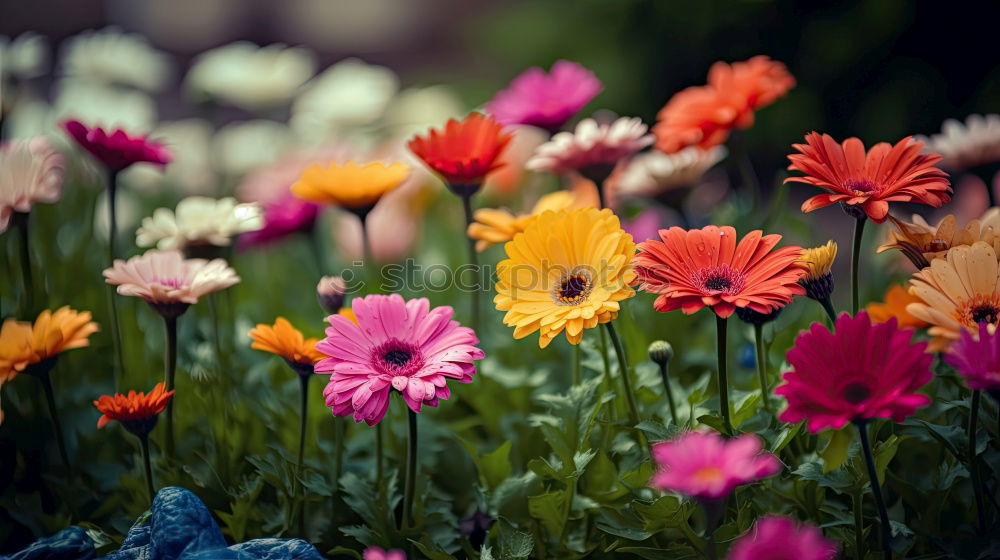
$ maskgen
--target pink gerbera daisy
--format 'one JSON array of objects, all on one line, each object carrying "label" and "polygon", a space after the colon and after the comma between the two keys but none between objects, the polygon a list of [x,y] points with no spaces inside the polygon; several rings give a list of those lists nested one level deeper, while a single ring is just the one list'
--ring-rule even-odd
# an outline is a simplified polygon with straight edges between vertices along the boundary
[{"label": "pink gerbera daisy", "polygon": [[406,555],[404,551],[400,549],[389,549],[387,550],[376,546],[372,546],[365,549],[362,554],[362,560],[406,560]]},{"label": "pink gerbera daisy", "polygon": [[3,172],[0,176],[0,233],[5,231],[14,213],[28,213],[36,202],[53,203],[60,198],[62,189],[64,161],[62,155],[51,147],[50,143],[42,136],[28,140],[14,140],[0,146],[0,168]]},{"label": "pink gerbera daisy", "polygon": [[604,86],[591,71],[576,63],[560,59],[553,65],[550,74],[538,67],[529,68],[513,80],[508,87],[496,93],[493,99],[486,104],[486,110],[502,125],[530,125],[555,132],[599,93]]},{"label": "pink gerbera daisy", "polygon": [[69,120],[62,123],[62,127],[73,140],[100,161],[112,172],[118,172],[135,163],[145,162],[163,166],[172,161],[172,156],[164,145],[150,140],[143,136],[131,136],[122,130],[105,131],[102,127],[89,127],[76,120]]},{"label": "pink gerbera daisy", "polygon": [[387,410],[391,389],[399,391],[411,410],[419,412],[422,405],[437,406],[439,399],[447,399],[451,394],[446,382],[449,378],[469,384],[475,371],[474,361],[484,358],[484,352],[476,346],[479,341],[474,331],[452,320],[453,310],[449,305],[431,309],[426,297],[405,301],[398,294],[388,295],[372,295],[352,300],[352,309],[356,317],[356,323],[340,315],[330,315],[325,338],[317,344],[316,349],[328,356],[316,364],[315,373],[330,374],[330,380],[324,391],[327,406],[338,416],[353,415],[355,421],[374,425],[381,421]]},{"label": "pink gerbera daisy", "polygon": [[735,540],[725,560],[831,560],[837,556],[837,542],[825,538],[819,529],[809,524],[800,524],[792,518],[774,515],[768,515],[758,519],[753,528]]},{"label": "pink gerbera daisy", "polygon": [[638,118],[622,117],[609,124],[599,124],[593,119],[584,119],[576,127],[574,132],[559,132],[549,141],[537,148],[535,154],[527,163],[528,169],[563,174],[573,171],[578,171],[589,178],[588,170],[597,167],[606,168],[604,175],[607,175],[617,162],[652,144],[655,138],[647,133],[648,127]]},{"label": "pink gerbera daisy", "polygon": [[899,423],[932,400],[916,391],[932,379],[931,363],[934,355],[926,352],[927,341],[911,343],[913,329],[899,329],[895,317],[886,322],[873,324],[867,312],[862,311],[853,317],[844,312],[837,319],[832,333],[821,323],[813,323],[811,329],[800,333],[786,358],[793,370],[783,374],[785,382],[774,391],[788,400],[788,408],[780,414],[779,419],[791,423],[807,420],[809,432],[817,433],[829,428],[840,429],[850,422],[889,417]]},{"label": "pink gerbera daisy", "polygon": [[127,260],[115,260],[112,268],[105,269],[103,274],[108,284],[116,285],[118,294],[142,298],[163,315],[180,315],[192,304],[197,303],[199,298],[234,285],[241,280],[223,259],[206,260],[202,259],[186,259],[179,250],[162,251],[151,250]]},{"label": "pink gerbera daisy", "polygon": [[945,357],[946,362],[957,370],[964,378],[967,384],[971,389],[988,391],[992,394],[1000,396],[1000,334],[986,322],[980,322],[977,335],[966,329],[962,330],[959,338],[951,347],[950,351]]},{"label": "pink gerbera daisy", "polygon": [[670,441],[653,445],[652,454],[661,469],[653,476],[650,485],[703,500],[709,500],[727,496],[734,488],[772,476],[781,470],[781,463],[774,455],[763,450],[760,438],[755,435],[748,434],[732,439],[727,439],[715,432],[689,431]]}]

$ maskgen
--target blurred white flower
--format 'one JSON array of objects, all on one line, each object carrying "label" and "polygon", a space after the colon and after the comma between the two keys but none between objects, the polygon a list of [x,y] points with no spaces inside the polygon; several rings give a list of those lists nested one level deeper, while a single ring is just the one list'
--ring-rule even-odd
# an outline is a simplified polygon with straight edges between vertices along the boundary
[{"label": "blurred white flower", "polygon": [[25,32],[13,39],[6,36],[0,36],[0,79],[11,76],[21,79],[28,79],[44,75],[48,68],[49,60],[48,41],[43,37],[31,32]]},{"label": "blurred white flower", "polygon": [[137,34],[125,33],[113,26],[99,31],[90,30],[68,39],[62,51],[61,70],[63,75],[110,84],[120,84],[132,86],[149,91],[159,91],[167,83],[171,70],[170,60],[166,54],[152,47],[144,37]]},{"label": "blurred white flower", "polygon": [[275,121],[263,120],[253,120],[228,124],[218,131],[213,141],[213,157],[221,170],[229,174],[241,175],[260,166],[277,160],[292,142],[292,134],[286,125]]},{"label": "blurred white flower", "polygon": [[157,113],[154,101],[144,92],[112,87],[74,78],[60,80],[56,87],[56,95],[51,118],[52,125],[65,118],[75,118],[91,126],[100,126],[106,128],[120,128],[131,131],[140,132],[151,130],[157,121]]},{"label": "blurred white flower", "polygon": [[274,44],[262,47],[249,42],[241,41],[208,51],[199,55],[185,79],[185,85],[195,96],[214,98],[251,111],[266,109],[288,102],[300,87],[314,75],[316,63],[314,54],[306,48]]},{"label": "blurred white flower", "polygon": [[327,137],[332,132],[337,132],[354,127],[361,127],[372,124],[382,117],[391,100],[398,90],[399,82],[395,73],[387,68],[368,64],[354,58],[341,61],[322,72],[307,85],[305,90],[293,103],[290,125],[300,134],[309,137]]},{"label": "blurred white flower", "polygon": [[219,187],[219,178],[213,166],[211,145],[214,129],[208,122],[202,119],[193,118],[162,123],[150,133],[150,137],[166,145],[170,150],[173,158],[170,164],[161,169],[150,165],[134,165],[124,171],[121,176],[124,183],[137,190],[148,193],[164,190],[165,186],[186,195],[199,194],[204,195],[213,194]]},{"label": "blurred white flower", "polygon": [[667,191],[679,188],[695,186],[707,170],[723,159],[727,152],[723,146],[717,146],[707,150],[696,147],[689,147],[673,154],[668,154],[655,150],[636,155],[627,164],[611,181],[611,190],[617,197],[655,197]]},{"label": "blurred white flower", "polygon": [[456,93],[446,86],[431,86],[420,88],[412,88],[404,90],[394,97],[387,108],[383,120],[386,134],[390,137],[408,139],[415,133],[425,133],[428,127],[441,125],[451,118],[458,118],[464,114],[464,108]]},{"label": "blurred white flower", "polygon": [[926,141],[925,152],[937,152],[944,158],[943,165],[955,169],[966,169],[985,164],[1000,162],[1000,115],[996,114],[980,115],[974,114],[967,117],[965,123],[954,119],[947,120],[943,123],[941,132],[928,138],[918,137],[918,140]]},{"label": "blurred white flower", "polygon": [[151,217],[144,218],[137,232],[136,244],[141,247],[147,247],[155,244],[158,249],[183,249],[190,245],[205,245],[226,246],[230,244],[232,237],[241,233],[259,230],[263,227],[262,210],[257,203],[237,203],[236,199],[231,197],[216,199],[199,196],[192,196],[179,201],[175,211],[165,208],[157,208]]}]

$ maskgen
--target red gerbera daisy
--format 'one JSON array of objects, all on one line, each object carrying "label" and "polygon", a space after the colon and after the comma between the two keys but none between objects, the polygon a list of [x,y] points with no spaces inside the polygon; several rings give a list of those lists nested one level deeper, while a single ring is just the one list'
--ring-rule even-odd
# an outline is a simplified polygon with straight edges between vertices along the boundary
[{"label": "red gerbera daisy", "polygon": [[707,85],[689,87],[675,94],[657,115],[658,122],[653,131],[657,138],[656,148],[667,153],[675,153],[688,146],[697,146],[705,150],[725,142],[733,128],[749,128],[753,123],[754,111],[772,103],[795,85],[795,80],[783,63],[773,60],[760,54],[746,61],[733,63],[717,62],[710,68]]},{"label": "red gerbera daisy", "polygon": [[118,421],[130,432],[137,435],[145,435],[154,427],[158,416],[164,410],[174,394],[174,390],[166,391],[165,383],[159,382],[149,394],[129,390],[128,395],[118,394],[112,396],[104,395],[92,403],[102,414],[97,425],[101,429],[111,421]]},{"label": "red gerbera daisy", "polygon": [[478,113],[472,113],[461,121],[450,119],[442,129],[431,128],[425,136],[418,135],[409,141],[408,148],[447,181],[452,188],[477,190],[487,174],[503,165],[498,158],[512,138],[512,134],[503,132],[503,127],[491,117]]},{"label": "red gerbera daisy", "polygon": [[788,169],[803,172],[805,176],[788,177],[784,182],[799,182],[822,188],[830,192],[811,197],[802,204],[801,211],[807,212],[839,202],[856,218],[863,214],[876,223],[884,222],[888,214],[889,202],[917,202],[937,208],[949,201],[952,190],[946,173],[933,165],[942,160],[940,155],[933,153],[921,153],[924,144],[907,136],[895,144],[879,143],[866,152],[863,144],[858,138],[850,138],[839,144],[829,135],[812,132],[805,136],[806,144],[792,144],[800,153],[787,156],[791,162]]},{"label": "red gerbera daisy", "polygon": [[780,235],[763,235],[760,230],[752,231],[737,243],[737,235],[733,227],[708,226],[699,230],[687,230],[677,227],[658,231],[662,240],[650,240],[639,244],[634,262],[641,290],[659,295],[653,306],[660,312],[678,310],[691,314],[708,305],[720,318],[727,318],[738,308],[746,308],[766,315],[788,304],[795,295],[805,295],[804,288],[797,283],[807,270],[797,261],[803,250],[798,246],[789,246],[770,252],[780,239]]}]

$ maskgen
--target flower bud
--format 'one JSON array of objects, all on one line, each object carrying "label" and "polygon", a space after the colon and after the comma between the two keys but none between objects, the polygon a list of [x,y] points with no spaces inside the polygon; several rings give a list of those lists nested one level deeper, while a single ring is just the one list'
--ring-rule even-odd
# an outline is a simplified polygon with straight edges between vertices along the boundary
[{"label": "flower bud", "polygon": [[673,357],[674,353],[672,346],[667,342],[662,340],[658,340],[651,343],[648,348],[649,359],[661,366],[667,365]]},{"label": "flower bud", "polygon": [[317,286],[317,297],[320,305],[327,313],[332,315],[337,313],[343,306],[345,301],[346,285],[342,277],[338,276],[324,276],[320,280]]}]

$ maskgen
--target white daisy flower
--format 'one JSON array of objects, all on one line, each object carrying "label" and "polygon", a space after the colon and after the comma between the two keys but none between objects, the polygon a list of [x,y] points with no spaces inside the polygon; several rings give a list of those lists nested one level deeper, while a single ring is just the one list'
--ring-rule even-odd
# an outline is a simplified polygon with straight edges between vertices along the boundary
[{"label": "white daisy flower", "polygon": [[146,91],[160,91],[170,77],[171,69],[170,60],[166,54],[156,49],[141,35],[123,32],[116,28],[110,27],[99,31],[87,31],[67,40],[62,52],[61,69],[63,75],[109,84],[117,84],[133,86]]},{"label": "white daisy flower", "polygon": [[313,79],[293,104],[290,122],[292,128],[304,135],[326,137],[332,132],[370,125],[382,117],[399,88],[399,80],[395,73],[387,68],[368,64],[358,59],[346,59],[330,67]]},{"label": "white daisy flower", "polygon": [[1000,162],[1000,115],[996,114],[980,115],[974,114],[967,117],[965,123],[950,118],[943,123],[941,132],[928,138],[917,138],[925,142],[925,151],[938,153],[944,158],[942,164],[953,169],[967,169],[981,165]]},{"label": "white daisy flower", "polygon": [[263,226],[262,208],[256,203],[237,203],[236,199],[231,197],[216,199],[199,196],[190,196],[178,203],[176,210],[162,208],[156,209],[151,217],[144,218],[137,232],[136,242],[139,247],[155,246],[159,249],[181,249],[194,245],[228,246],[237,234],[260,230]]},{"label": "white daisy flower", "polygon": [[274,107],[289,102],[299,88],[313,76],[316,64],[315,55],[306,48],[288,46],[278,43],[261,47],[249,42],[241,41],[210,50],[200,55],[185,78],[185,85],[195,96],[213,98],[252,111],[257,111]]},{"label": "white daisy flower", "polygon": [[679,188],[694,186],[708,170],[723,159],[727,152],[723,146],[717,146],[707,150],[692,146],[673,154],[668,154],[655,150],[634,156],[613,180],[615,195],[622,197],[644,197],[653,198],[667,191]]}]

